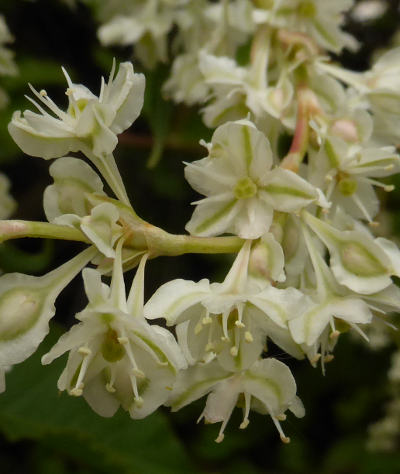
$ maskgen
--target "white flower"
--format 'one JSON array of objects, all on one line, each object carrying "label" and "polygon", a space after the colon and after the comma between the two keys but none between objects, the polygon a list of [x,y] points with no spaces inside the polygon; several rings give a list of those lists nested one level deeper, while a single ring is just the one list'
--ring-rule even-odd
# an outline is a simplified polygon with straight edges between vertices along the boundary
[{"label": "white flower", "polygon": [[339,53],[342,48],[346,47],[350,49],[355,49],[359,43],[350,35],[341,30],[344,18],[343,12],[349,11],[355,0],[273,0],[273,2],[268,2],[267,5],[273,4],[264,11],[262,10],[263,4],[262,0],[256,0],[260,4],[261,10],[255,12],[256,21],[271,24],[277,27],[284,28],[310,35],[320,45],[327,50]]},{"label": "white flower", "polygon": [[101,281],[101,275],[97,270],[88,269],[83,272],[85,288],[89,301],[88,306],[75,316],[81,321],[71,328],[42,359],[42,363],[48,364],[65,352],[70,351],[68,362],[58,382],[58,389],[68,390],[71,395],[78,396],[83,395],[94,411],[103,416],[112,416],[120,405],[129,412],[132,418],[144,418],[165,402],[170,394],[177,372],[186,366],[183,356],[174,338],[170,332],[158,326],[150,326],[143,317],[143,298],[144,268],[147,255],[142,259],[133,282],[128,298],[126,298],[121,259],[122,239],[118,243],[110,288]]},{"label": "white flower", "polygon": [[273,159],[268,139],[248,120],[229,122],[219,127],[213,134],[212,141],[208,146],[209,156],[201,160],[188,164],[185,170],[185,176],[193,188],[208,197],[198,202],[192,217],[185,227],[192,235],[209,236],[230,232],[247,239],[258,238],[269,230],[272,220],[274,210],[285,212],[296,212],[312,203],[326,206],[320,192],[295,173],[278,167],[272,169]]},{"label": "white flower", "polygon": [[115,61],[107,85],[103,78],[99,98],[91,93],[85,86],[78,84],[73,84],[66,71],[63,69],[69,86],[66,92],[69,102],[68,108],[66,112],[62,110],[50,99],[45,91],[38,92],[31,86],[32,91],[38,100],[30,99],[40,112],[38,113],[27,110],[21,115],[20,111],[15,112],[8,127],[12,138],[25,153],[47,159],[60,157],[70,152],[82,151],[97,167],[118,197],[125,203],[129,203],[124,187],[113,157],[112,153],[118,141],[117,135],[129,127],[136,119],[140,113],[143,103],[145,81],[143,75],[134,73],[132,63],[120,63],[118,74],[114,78],[115,66]]},{"label": "white flower", "polygon": [[386,191],[392,191],[394,187],[380,182],[373,178],[381,178],[400,172],[400,159],[393,147],[373,147],[366,144],[350,143],[337,136],[328,135],[318,153],[312,160],[314,171],[311,176],[313,182],[324,190],[328,200],[332,202],[333,209],[338,205],[352,216],[359,219],[365,219],[371,224],[379,209],[379,202],[374,190],[374,186],[382,188]]},{"label": "white flower", "polygon": [[172,411],[176,411],[209,393],[205,407],[199,419],[204,418],[206,423],[222,423],[216,442],[221,442],[224,438],[224,431],[241,394],[244,399],[243,420],[239,428],[244,429],[249,425],[249,413],[251,409],[270,416],[276,427],[283,442],[288,443],[291,439],[286,437],[280,425],[280,421],[286,419],[284,412],[288,409],[298,417],[304,416],[304,408],[300,400],[296,395],[296,383],[288,367],[278,360],[270,358],[257,361],[245,371],[237,373],[231,373],[220,368],[215,361],[203,366],[192,367],[180,374],[168,404],[172,407]]},{"label": "white flower", "polygon": [[54,180],[54,184],[47,187],[44,193],[43,200],[44,211],[49,222],[53,222],[62,215],[71,214],[81,217],[88,215],[93,207],[89,200],[89,195],[95,193],[98,195],[106,195],[103,191],[103,183],[95,171],[86,163],[82,160],[71,157],[64,157],[57,160],[50,166],[49,171]]},{"label": "white flower", "polygon": [[330,266],[333,273],[338,282],[356,293],[367,295],[382,291],[392,283],[390,276],[399,274],[400,252],[393,243],[385,239],[374,239],[366,230],[340,230],[304,211],[303,219],[327,247],[330,254]]},{"label": "white flower", "polygon": [[223,283],[209,283],[208,279],[196,283],[192,281],[174,280],[165,284],[159,288],[145,305],[145,316],[150,319],[165,318],[168,325],[177,325],[177,333],[179,342],[191,364],[201,361],[206,362],[216,356],[220,364],[227,370],[234,371],[246,369],[260,356],[267,336],[275,343],[294,357],[302,358],[303,354],[299,346],[295,344],[289,333],[287,323],[290,318],[303,311],[307,302],[301,292],[293,288],[277,289],[270,285],[260,288],[257,283],[254,287],[248,277],[248,270],[251,243],[249,241],[244,244]]},{"label": "white flower", "polygon": [[136,2],[136,5],[131,5],[128,12],[124,12],[113,17],[99,28],[98,35],[101,43],[106,46],[113,45],[135,45],[135,50],[136,54],[146,67],[152,67],[159,61],[167,61],[167,36],[173,25],[173,8],[167,5],[163,5],[159,0],[145,0],[147,1]]},{"label": "white flower", "polygon": [[94,248],[90,247],[58,268],[43,276],[37,277],[16,273],[6,274],[0,277],[0,371],[6,366],[20,363],[32,354],[47,334],[49,329],[49,322],[55,313],[54,303],[59,294],[94,256],[96,252]]}]

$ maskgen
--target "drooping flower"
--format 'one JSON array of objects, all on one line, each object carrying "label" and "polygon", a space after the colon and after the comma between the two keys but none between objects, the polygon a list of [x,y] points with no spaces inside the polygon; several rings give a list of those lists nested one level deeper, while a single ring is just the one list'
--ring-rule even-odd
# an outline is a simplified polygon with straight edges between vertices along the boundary
[{"label": "drooping flower", "polygon": [[216,357],[221,365],[228,371],[244,370],[257,360],[263,349],[267,336],[276,344],[294,357],[303,358],[303,351],[293,340],[288,330],[288,319],[304,311],[308,304],[307,298],[294,288],[278,289],[268,284],[260,289],[259,282],[248,278],[248,271],[251,243],[247,241],[239,253],[223,283],[210,283],[205,279],[196,283],[192,281],[174,280],[160,287],[145,305],[145,316],[149,319],[165,318],[168,325],[176,325],[178,340],[189,362],[193,364],[199,361],[206,362]]},{"label": "drooping flower", "polygon": [[69,351],[68,363],[58,381],[58,389],[66,390],[73,396],[83,395],[94,411],[103,416],[112,416],[120,405],[129,412],[132,418],[143,418],[152,412],[165,402],[170,394],[177,372],[187,365],[172,334],[165,329],[155,325],[150,326],[143,317],[143,300],[144,268],[147,255],[142,258],[132,285],[128,298],[126,298],[121,259],[122,239],[117,246],[110,288],[101,281],[101,274],[96,270],[88,269],[83,272],[85,288],[89,301],[88,306],[75,316],[80,322],[71,328],[42,359],[42,363],[48,364],[65,352]]},{"label": "drooping flower", "polygon": [[251,409],[270,416],[280,435],[282,441],[288,443],[291,439],[286,437],[279,423],[287,418],[284,412],[288,409],[298,417],[304,416],[304,408],[301,401],[296,395],[296,383],[288,367],[276,359],[270,358],[257,361],[245,371],[234,373],[224,370],[215,361],[205,365],[197,365],[181,373],[177,381],[168,404],[174,412],[209,393],[206,405],[199,419],[204,418],[206,423],[222,423],[216,442],[222,442],[224,438],[224,431],[235,407],[239,401],[239,397],[243,397],[243,419],[239,429],[245,429],[249,423],[249,413]]}]

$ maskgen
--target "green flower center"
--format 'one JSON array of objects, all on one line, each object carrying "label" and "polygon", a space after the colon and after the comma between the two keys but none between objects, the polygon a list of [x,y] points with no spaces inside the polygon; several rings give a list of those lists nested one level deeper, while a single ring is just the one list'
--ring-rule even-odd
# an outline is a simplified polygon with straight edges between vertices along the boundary
[{"label": "green flower center", "polygon": [[357,182],[355,179],[351,178],[344,178],[339,181],[338,188],[341,193],[345,196],[349,196],[353,195],[356,191],[357,189]]},{"label": "green flower center", "polygon": [[234,189],[234,193],[237,199],[247,199],[253,197],[257,192],[257,186],[253,181],[251,178],[248,177],[240,179],[237,183]]},{"label": "green flower center", "polygon": [[316,7],[314,3],[310,1],[307,1],[298,6],[298,12],[300,16],[311,18],[316,16]]},{"label": "green flower center", "polygon": [[101,352],[105,360],[109,362],[116,362],[122,359],[125,354],[125,350],[122,344],[118,340],[118,335],[116,331],[110,328],[105,335],[101,347]]}]

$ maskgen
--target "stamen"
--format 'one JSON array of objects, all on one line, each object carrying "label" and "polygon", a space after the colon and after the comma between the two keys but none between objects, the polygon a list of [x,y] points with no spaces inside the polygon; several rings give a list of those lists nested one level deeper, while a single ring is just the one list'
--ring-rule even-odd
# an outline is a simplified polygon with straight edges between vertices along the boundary
[{"label": "stamen", "polygon": [[24,97],[34,105],[39,111],[40,112],[45,116],[49,116],[48,112],[43,109],[34,99],[27,95],[24,95]]},{"label": "stamen", "polygon": [[201,323],[204,325],[212,324],[212,320],[213,321],[211,317],[207,314],[207,316],[202,319]]},{"label": "stamen", "polygon": [[129,376],[130,378],[132,388],[134,395],[134,397],[135,401],[136,401],[142,398],[139,396],[137,384],[136,378],[132,372]]},{"label": "stamen", "polygon": [[205,350],[206,352],[213,351],[214,347],[214,343],[212,342],[208,342],[205,347]]},{"label": "stamen", "polygon": [[373,228],[375,228],[379,227],[380,223],[377,221],[372,221],[368,223],[369,226]]},{"label": "stamen", "polygon": [[117,339],[119,343],[123,345],[128,344],[129,340],[126,336],[122,336],[124,337],[118,337]]},{"label": "stamen", "polygon": [[254,339],[250,331],[246,331],[244,337],[246,342],[248,343],[252,343],[254,340]]},{"label": "stamen", "polygon": [[108,383],[106,385],[106,390],[110,393],[115,393],[116,391],[114,385],[116,374],[116,370],[115,370],[113,365],[110,366],[111,374],[110,379]]},{"label": "stamen", "polygon": [[228,330],[228,320],[230,313],[231,312],[227,311],[222,315],[222,325],[224,337],[225,337],[227,341],[229,341]]},{"label": "stamen", "polygon": [[83,356],[87,356],[91,354],[92,352],[90,348],[86,346],[82,346],[78,349],[78,353],[82,355]]},{"label": "stamen", "polygon": [[240,429],[244,429],[248,426],[250,421],[249,419],[249,415],[251,403],[251,394],[247,392],[244,392],[244,397],[245,403],[243,416],[243,420],[239,427]]},{"label": "stamen", "polygon": [[371,178],[366,178],[362,177],[358,179],[362,180],[360,181],[366,182],[374,186],[382,188],[385,192],[390,192],[394,190],[396,186],[392,185],[388,185],[386,184]]},{"label": "stamen", "polygon": [[287,418],[287,416],[283,413],[284,414],[280,414],[275,417],[280,421],[285,421]]},{"label": "stamen", "polygon": [[359,326],[353,323],[349,323],[351,327],[363,337],[366,341],[367,342],[369,342],[369,338],[365,333],[365,332],[361,330]]},{"label": "stamen", "polygon": [[324,362],[327,363],[328,363],[334,360],[334,356],[333,354],[329,354],[324,357]]},{"label": "stamen", "polygon": [[316,365],[321,358],[321,354],[319,353],[318,352],[315,356],[310,359],[310,363],[314,366]]},{"label": "stamen", "polygon": [[352,194],[351,197],[357,206],[365,217],[368,222],[371,222],[372,220],[371,216],[370,216],[365,207],[359,198],[356,194]]},{"label": "stamen", "polygon": [[241,304],[237,306],[237,309],[238,317],[235,323],[235,325],[239,328],[244,328],[245,326],[243,322],[242,323],[243,313],[243,307]]},{"label": "stamen", "polygon": [[200,323],[199,323],[195,326],[194,331],[195,335],[197,335],[202,331],[203,327],[204,326]]},{"label": "stamen", "polygon": [[238,348],[236,346],[232,346],[234,347],[231,347],[230,352],[230,354],[234,357],[236,357],[238,354]]},{"label": "stamen", "polygon": [[[69,391],[70,395],[75,396],[81,396],[83,392],[84,385],[83,381],[86,374],[89,363],[91,359],[90,354],[91,354],[91,350],[89,354],[85,350],[84,353],[80,352],[82,355],[83,359],[80,368],[78,377],[74,388],[73,388]],[[82,349],[86,349],[82,346],[78,351],[78,352]]]},{"label": "stamen", "polygon": [[31,84],[28,84],[29,87],[34,95],[44,104],[58,117],[62,120],[64,120],[67,116],[67,114],[60,109],[59,108],[47,95],[43,96],[38,92],[36,90]]},{"label": "stamen", "polygon": [[279,422],[278,417],[271,415],[272,420],[274,423],[280,435],[280,438],[283,443],[287,444],[290,442],[290,438],[285,436],[285,435]]}]

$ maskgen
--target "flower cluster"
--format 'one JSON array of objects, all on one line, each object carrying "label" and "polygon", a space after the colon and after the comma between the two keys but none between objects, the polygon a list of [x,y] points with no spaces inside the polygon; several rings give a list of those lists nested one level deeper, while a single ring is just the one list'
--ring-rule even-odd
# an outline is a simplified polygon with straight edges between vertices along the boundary
[{"label": "flower cluster", "polygon": [[[210,143],[203,142],[206,157],[186,164],[185,178],[201,196],[186,227],[190,235],[176,237],[140,219],[132,208],[112,154],[117,144],[117,135],[128,128],[139,115],[143,104],[144,75],[135,73],[131,63],[122,63],[115,76],[115,63],[107,83],[103,79],[98,97],[81,84],[74,84],[66,72],[68,108],[62,111],[45,92],[31,89],[36,99],[30,99],[38,111],[15,112],[8,130],[25,153],[47,159],[57,158],[49,170],[54,182],[44,192],[44,211],[51,226],[91,245],[71,261],[41,278],[11,273],[0,278],[0,367],[3,371],[32,354],[47,332],[56,296],[90,261],[94,267],[82,270],[88,305],[76,315],[78,321],[41,360],[46,364],[68,351],[68,361],[57,386],[74,396],[83,396],[98,414],[111,417],[121,405],[134,418],[143,418],[163,404],[177,410],[206,395],[207,399],[200,420],[222,424],[216,442],[220,442],[235,406],[243,407],[242,430],[248,426],[250,409],[270,416],[283,442],[289,441],[280,424],[288,410],[300,418],[305,412],[290,368],[270,355],[271,343],[297,360],[306,359],[325,373],[341,334],[351,330],[368,341],[368,327],[400,308],[400,291],[391,278],[400,275],[400,251],[394,242],[374,234],[379,218],[379,193],[394,189],[385,179],[400,171],[400,158],[393,145],[400,132],[400,51],[389,51],[366,73],[354,73],[329,62],[323,51],[339,52],[343,47],[356,48],[357,42],[341,29],[344,14],[352,5],[352,1],[290,0],[236,0],[217,3],[204,0],[137,0],[130,2],[102,3],[96,10],[103,23],[98,34],[104,44],[135,44],[135,54],[149,66],[167,59],[167,39],[174,24],[177,28],[173,46],[177,53],[165,89],[177,102],[204,103],[203,118],[207,126],[215,127]],[[210,248],[237,254],[223,282],[172,280],[159,287],[145,304],[143,297],[145,260],[162,255],[175,255],[191,251],[207,253]],[[237,48],[249,40],[252,49],[247,62],[237,63]],[[130,293],[126,294],[123,272],[138,265]],[[284,134],[293,136],[291,147],[282,154],[278,145]],[[68,154],[82,151],[99,173],[86,162]],[[105,194],[102,178],[107,182],[117,199]],[[172,332],[151,322],[162,318]],[[111,286],[102,283],[102,275],[111,273]]]}]

